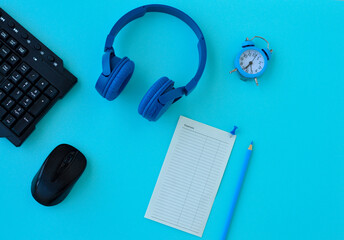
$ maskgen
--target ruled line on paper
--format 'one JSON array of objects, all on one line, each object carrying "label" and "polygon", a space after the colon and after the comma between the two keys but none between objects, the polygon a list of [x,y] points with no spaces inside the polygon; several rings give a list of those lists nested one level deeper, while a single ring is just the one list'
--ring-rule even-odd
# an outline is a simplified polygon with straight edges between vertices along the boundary
[{"label": "ruled line on paper", "polygon": [[233,146],[235,141],[236,136],[232,136],[227,132],[212,127],[181,116],[179,120],[154,190],[148,207],[145,216],[147,218],[178,229],[201,237],[203,233],[208,218]]}]

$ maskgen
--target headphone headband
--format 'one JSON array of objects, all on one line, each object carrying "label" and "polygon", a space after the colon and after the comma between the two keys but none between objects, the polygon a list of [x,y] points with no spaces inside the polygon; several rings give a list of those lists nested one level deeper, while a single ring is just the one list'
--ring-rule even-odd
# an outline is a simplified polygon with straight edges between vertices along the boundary
[{"label": "headphone headband", "polygon": [[175,89],[166,94],[161,101],[163,102],[167,101],[172,98],[177,99],[183,96],[184,94],[187,95],[194,89],[199,81],[204,70],[207,56],[206,51],[206,46],[205,42],[204,37],[200,29],[193,19],[183,12],[175,8],[169,6],[157,4],[148,5],[142,6],[132,10],[120,18],[113,27],[106,39],[105,48],[105,52],[113,51],[113,46],[114,40],[121,29],[125,27],[129,23],[136,19],[144,16],[148,12],[156,12],[165,13],[176,17],[184,22],[193,30],[196,35],[198,39],[199,64],[198,69],[195,75],[192,79],[186,86]]}]

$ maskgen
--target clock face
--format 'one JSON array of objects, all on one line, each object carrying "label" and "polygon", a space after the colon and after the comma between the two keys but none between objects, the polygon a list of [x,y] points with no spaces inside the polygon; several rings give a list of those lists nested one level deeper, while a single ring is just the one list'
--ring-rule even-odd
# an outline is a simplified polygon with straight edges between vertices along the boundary
[{"label": "clock face", "polygon": [[240,67],[246,72],[249,74],[256,74],[262,71],[264,67],[265,63],[264,57],[263,56],[259,51],[251,49],[248,50],[243,52],[240,57],[239,60]]}]

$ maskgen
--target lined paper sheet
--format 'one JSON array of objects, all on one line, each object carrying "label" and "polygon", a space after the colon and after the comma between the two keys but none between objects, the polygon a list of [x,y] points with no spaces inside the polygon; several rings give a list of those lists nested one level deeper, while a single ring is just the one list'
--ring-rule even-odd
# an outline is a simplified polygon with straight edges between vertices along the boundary
[{"label": "lined paper sheet", "polygon": [[234,144],[236,136],[226,132],[181,116],[179,120],[167,153],[146,213],[144,217],[152,220],[201,237],[205,227],[226,166]]}]

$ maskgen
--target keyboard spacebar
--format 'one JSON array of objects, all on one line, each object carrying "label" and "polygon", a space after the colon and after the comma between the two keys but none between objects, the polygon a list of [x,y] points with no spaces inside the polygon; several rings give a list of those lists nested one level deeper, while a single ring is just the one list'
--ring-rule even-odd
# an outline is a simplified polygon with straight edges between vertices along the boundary
[{"label": "keyboard spacebar", "polygon": [[30,113],[35,116],[38,116],[49,103],[49,99],[45,96],[43,94],[34,104],[29,110],[29,114]]}]

